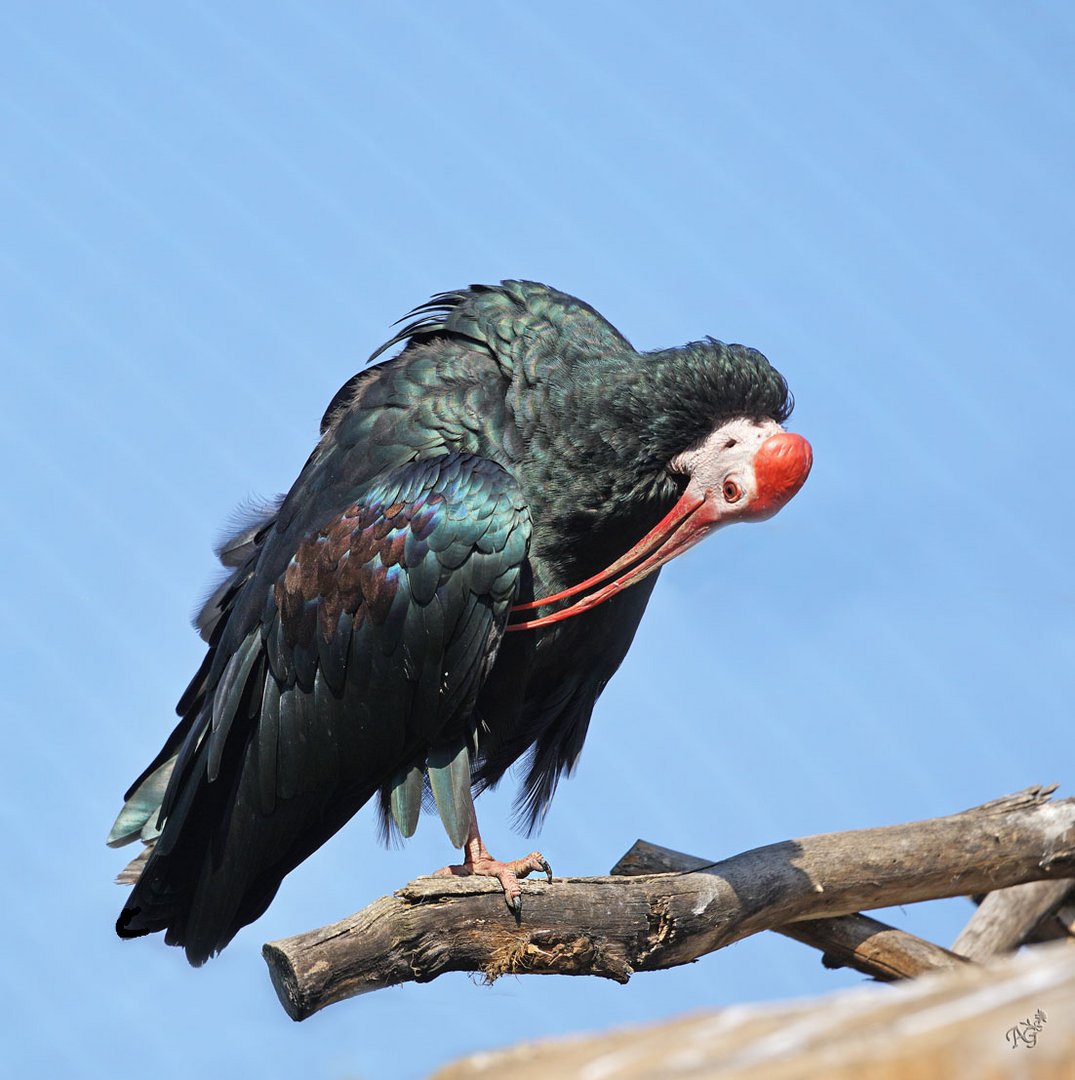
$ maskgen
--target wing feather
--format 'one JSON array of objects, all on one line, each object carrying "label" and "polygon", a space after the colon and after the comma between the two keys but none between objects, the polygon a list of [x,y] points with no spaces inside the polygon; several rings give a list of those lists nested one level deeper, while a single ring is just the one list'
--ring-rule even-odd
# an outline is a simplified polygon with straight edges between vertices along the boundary
[{"label": "wing feather", "polygon": [[376,791],[404,834],[414,832],[426,776],[452,843],[462,844],[469,822],[470,755],[478,733],[473,704],[500,642],[529,548],[530,518],[518,485],[500,465],[472,455],[451,453],[407,463],[379,474],[326,517],[315,496],[299,503],[289,496],[287,514],[258,528],[235,546],[245,556],[238,592],[228,593],[214,625],[210,656],[184,700],[190,709],[171,740],[176,759],[162,802],[163,830],[117,926],[124,937],[166,928],[169,942],[183,944],[192,962],[200,963],[264,910],[284,875],[330,836]]},{"label": "wing feather", "polygon": [[276,679],[269,674],[264,681],[261,709],[256,728],[256,754],[254,767],[257,775],[259,798],[258,803],[261,814],[271,815],[276,805],[278,779],[277,767],[279,732],[280,690]]},{"label": "wing feather", "polygon": [[239,709],[251,670],[260,655],[260,634],[256,631],[248,635],[239,649],[229,660],[213,698],[211,733],[209,737],[208,770],[208,781],[214,781],[218,774],[224,746],[233,721]]}]

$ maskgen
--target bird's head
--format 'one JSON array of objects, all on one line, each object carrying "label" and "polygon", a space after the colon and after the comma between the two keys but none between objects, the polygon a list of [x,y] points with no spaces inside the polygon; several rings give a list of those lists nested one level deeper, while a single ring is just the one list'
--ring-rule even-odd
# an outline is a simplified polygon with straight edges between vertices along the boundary
[{"label": "bird's head", "polygon": [[[625,337],[587,304],[536,282],[508,281],[440,295],[411,314],[417,317],[372,357],[406,339],[410,348],[448,339],[466,350],[488,353],[511,383],[508,400],[516,442],[511,452],[537,529],[530,556],[555,567],[561,582],[573,566],[597,567],[622,545],[630,549],[598,572],[562,591],[514,605],[508,630],[522,630],[557,622],[597,606],[639,581],[722,525],[771,517],[800,489],[810,470],[813,456],[807,440],[782,428],[793,404],[785,379],[758,350],[709,338],[669,349],[638,354]],[[539,618],[540,609],[569,599],[573,602]],[[670,505],[671,509],[652,528],[648,526]]]},{"label": "bird's head", "polygon": [[738,520],[763,520],[774,515],[796,494],[806,480],[812,466],[812,450],[806,438],[786,431],[772,419],[756,420],[738,417],[720,424],[697,445],[675,456],[669,464],[669,471],[688,478],[683,497],[702,500],[706,508],[703,516],[710,524],[706,532]]},{"label": "bird's head", "polygon": [[762,521],[774,515],[800,490],[812,467],[812,447],[803,436],[785,430],[776,420],[737,417],[721,422],[697,444],[671,458],[667,472],[686,480],[685,488],[670,512],[634,546],[603,571],[571,588],[546,598],[515,606],[514,612],[526,612],[572,597],[580,597],[553,614],[512,623],[508,629],[530,629],[560,621],[602,604],[623,589],[634,585],[720,527],[739,521]]}]

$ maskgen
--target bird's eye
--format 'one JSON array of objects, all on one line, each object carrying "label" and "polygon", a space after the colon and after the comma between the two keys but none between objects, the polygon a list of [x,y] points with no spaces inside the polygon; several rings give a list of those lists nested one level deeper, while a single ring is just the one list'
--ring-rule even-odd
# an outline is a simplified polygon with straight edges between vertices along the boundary
[{"label": "bird's eye", "polygon": [[722,489],[723,496],[726,502],[731,503],[737,502],[742,497],[742,490],[739,484],[735,481],[731,479],[727,479],[724,483]]}]

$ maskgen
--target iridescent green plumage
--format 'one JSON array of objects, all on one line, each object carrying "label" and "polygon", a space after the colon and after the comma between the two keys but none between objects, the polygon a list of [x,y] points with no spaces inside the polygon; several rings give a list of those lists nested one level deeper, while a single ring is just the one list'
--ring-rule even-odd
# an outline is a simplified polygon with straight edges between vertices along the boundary
[{"label": "iridescent green plumage", "polygon": [[111,842],[162,831],[117,926],[123,937],[161,930],[200,964],[266,908],[283,877],[378,793],[386,824],[409,836],[428,788],[453,843],[462,844],[470,824],[470,785],[493,785],[513,762],[530,754],[520,808],[530,824],[537,822],[561,775],[578,757],[594,703],[628,649],[656,575],[576,619],[532,632],[503,635],[510,607],[563,589],[605,567],[665,515],[684,487],[668,463],[731,415],[783,419],[790,409],[786,384],[758,352],[713,341],[643,355],[588,305],[537,283],[514,281],[440,295],[411,314],[414,319],[377,353],[405,344],[399,356],[361,371],[336,394],[323,418],[321,439],[287,496],[225,546],[221,556],[232,572],[198,619],[209,653],[179,704],[180,724],[131,790]]}]

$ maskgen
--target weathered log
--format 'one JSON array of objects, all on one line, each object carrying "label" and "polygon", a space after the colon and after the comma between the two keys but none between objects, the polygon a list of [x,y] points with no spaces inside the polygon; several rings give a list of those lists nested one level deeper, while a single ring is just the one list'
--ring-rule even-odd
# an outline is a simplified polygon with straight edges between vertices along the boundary
[{"label": "weathered log", "polygon": [[522,920],[517,923],[505,906],[498,882],[488,879],[423,878],[331,926],[265,945],[263,953],[283,1006],[297,1020],[343,998],[408,981],[428,981],[447,971],[478,971],[491,979],[506,973],[594,974],[626,982],[633,972],[679,965],[754,933],[798,921],[851,914],[860,910],[987,891],[1027,881],[1075,876],[1075,800],[1048,801],[1049,789],[1035,787],[955,815],[910,824],[809,837],[752,850],[690,873],[630,877],[578,878],[524,883]]},{"label": "weathered log", "polygon": [[[966,958],[923,939],[860,913],[831,918],[799,921],[783,927],[773,927],[775,932],[821,950],[823,963],[830,968],[848,966],[884,982],[916,977],[930,970],[949,970],[967,964]],[[636,875],[645,873],[695,871],[711,866],[713,862],[638,840],[613,869],[613,875]]]}]

